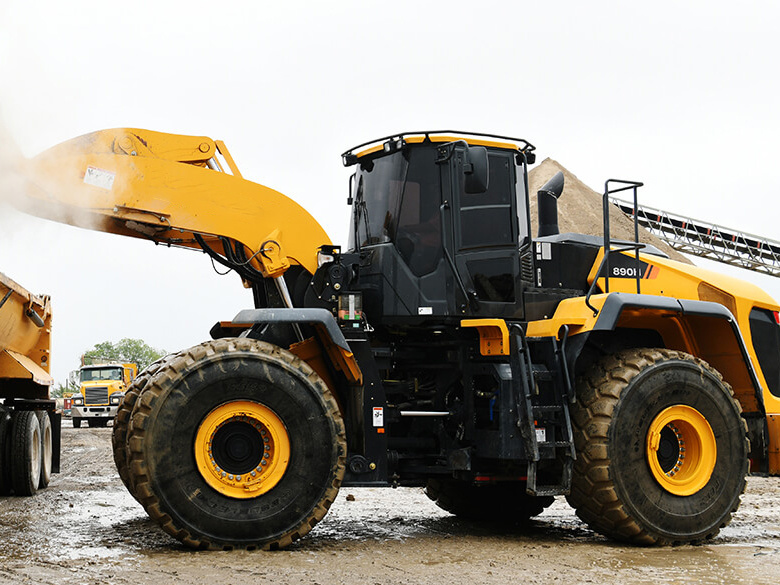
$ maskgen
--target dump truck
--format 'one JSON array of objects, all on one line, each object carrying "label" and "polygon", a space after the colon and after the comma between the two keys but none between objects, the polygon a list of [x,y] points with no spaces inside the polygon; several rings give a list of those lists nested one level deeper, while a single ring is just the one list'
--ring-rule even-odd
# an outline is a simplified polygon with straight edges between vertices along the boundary
[{"label": "dump truck", "polygon": [[351,171],[347,200],[351,221],[347,245],[334,245],[318,222],[296,202],[274,190],[243,178],[225,143],[200,136],[182,136],[137,129],[99,131],[60,144],[28,161],[24,211],[56,221],[204,252],[214,264],[234,271],[252,293],[254,306],[212,327],[210,340],[157,361],[137,376],[119,407],[112,433],[115,463],[128,490],[163,529],[190,547],[201,549],[279,549],[306,535],[326,514],[342,486],[422,486],[437,505],[464,519],[521,522],[540,514],[558,496],[565,496],[584,522],[609,537],[636,544],[691,543],[713,538],[737,510],[749,470],[776,475],[780,469],[780,306],[761,289],[745,282],[671,260],[648,245],[611,239],[607,197],[628,189],[636,196],[640,183],[607,181],[603,237],[557,232],[557,204],[564,178],[557,174],[538,192],[539,234],[530,233],[528,167],[535,162],[535,147],[525,139],[447,131],[406,132],[364,143],[341,154],[343,164]]},{"label": "dump truck", "polygon": [[82,421],[86,421],[89,427],[106,427],[115,417],[119,406],[128,387],[137,376],[137,365],[133,363],[107,362],[84,365],[78,370],[79,394],[71,398],[71,414],[73,428],[80,428]]},{"label": "dump truck", "polygon": [[0,272],[0,398],[3,402],[0,406],[0,495],[29,496],[48,486],[52,473],[59,472],[60,436],[61,417],[49,392],[53,381],[50,370],[51,302],[49,296],[32,294],[4,274]]}]

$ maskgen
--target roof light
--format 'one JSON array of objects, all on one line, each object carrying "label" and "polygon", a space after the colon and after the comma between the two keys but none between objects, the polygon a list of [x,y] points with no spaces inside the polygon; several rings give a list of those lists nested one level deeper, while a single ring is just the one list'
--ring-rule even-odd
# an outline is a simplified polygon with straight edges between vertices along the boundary
[{"label": "roof light", "polygon": [[385,153],[392,153],[402,149],[406,144],[406,143],[402,137],[397,138],[392,138],[383,144],[383,149]]}]

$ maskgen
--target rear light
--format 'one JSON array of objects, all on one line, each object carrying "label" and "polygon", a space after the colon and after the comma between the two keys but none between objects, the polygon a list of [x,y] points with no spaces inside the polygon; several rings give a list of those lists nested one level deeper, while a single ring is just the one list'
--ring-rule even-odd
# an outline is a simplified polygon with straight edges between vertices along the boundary
[{"label": "rear light", "polygon": [[773,311],[772,313],[774,317],[776,324],[780,325],[780,312],[776,311]]}]

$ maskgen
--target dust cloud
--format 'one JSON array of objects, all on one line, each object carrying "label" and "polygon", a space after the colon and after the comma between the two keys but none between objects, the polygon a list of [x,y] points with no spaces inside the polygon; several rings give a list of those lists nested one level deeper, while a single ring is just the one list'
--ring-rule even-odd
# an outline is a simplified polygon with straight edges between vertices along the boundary
[{"label": "dust cloud", "polygon": [[22,227],[29,215],[59,223],[71,225],[97,231],[104,231],[105,217],[96,211],[113,205],[100,199],[102,195],[90,190],[87,184],[74,181],[73,159],[66,156],[59,159],[45,154],[27,159],[10,131],[0,121],[0,227],[15,231]]},{"label": "dust cloud", "polygon": [[[17,236],[22,234],[31,224],[30,218],[18,210],[23,199],[27,182],[21,169],[25,160],[19,145],[0,118],[0,247],[8,249],[13,243]],[[4,269],[0,265],[0,270]]]},{"label": "dust cloud", "polygon": [[20,149],[11,134],[2,122],[0,122],[0,209],[5,215],[5,207],[12,204],[22,196],[25,184],[25,180],[21,170],[24,158]]}]

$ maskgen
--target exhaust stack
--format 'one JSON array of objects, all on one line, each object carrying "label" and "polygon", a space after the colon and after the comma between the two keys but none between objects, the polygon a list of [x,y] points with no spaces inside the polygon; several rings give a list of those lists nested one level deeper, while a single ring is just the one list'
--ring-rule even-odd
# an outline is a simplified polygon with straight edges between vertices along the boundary
[{"label": "exhaust stack", "polygon": [[538,201],[538,233],[537,237],[541,237],[551,235],[555,235],[559,233],[558,220],[557,201],[562,193],[564,185],[564,177],[563,173],[559,171],[546,183],[545,183],[537,193]]}]

